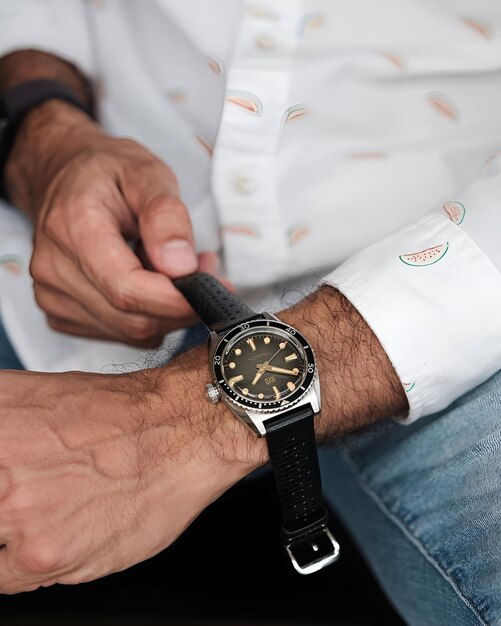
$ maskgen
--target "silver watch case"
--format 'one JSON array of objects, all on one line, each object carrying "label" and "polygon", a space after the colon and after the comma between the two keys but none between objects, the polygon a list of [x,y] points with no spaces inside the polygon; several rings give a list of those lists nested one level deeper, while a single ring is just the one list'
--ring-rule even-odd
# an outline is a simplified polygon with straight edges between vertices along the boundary
[{"label": "silver watch case", "polygon": [[[313,374],[302,394],[290,401],[284,400],[279,407],[269,408],[250,408],[229,395],[217,377],[215,371],[214,359],[221,346],[228,341],[227,336],[234,333],[235,328],[222,336],[215,332],[211,332],[208,339],[209,355],[209,366],[214,387],[218,390],[219,396],[236,416],[257,436],[261,437],[266,435],[265,422],[287,411],[292,407],[297,407],[310,404],[315,414],[320,413],[321,405],[320,384],[314,354],[311,346],[307,346],[312,355],[314,366]],[[270,313],[263,313],[261,318],[250,323],[253,326],[265,326],[270,322],[277,322],[285,328],[292,329]],[[235,326],[244,332],[250,325],[243,324]]]}]

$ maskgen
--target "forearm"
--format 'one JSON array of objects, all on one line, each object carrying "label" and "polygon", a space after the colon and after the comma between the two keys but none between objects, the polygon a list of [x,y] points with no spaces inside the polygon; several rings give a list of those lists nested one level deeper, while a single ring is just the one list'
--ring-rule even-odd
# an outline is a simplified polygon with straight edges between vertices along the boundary
[{"label": "forearm", "polygon": [[[7,190],[11,199],[16,206],[32,217],[36,210],[36,206],[44,195],[47,183],[56,164],[81,143],[88,139],[88,133],[97,128],[90,118],[76,108],[63,102],[54,100],[37,107],[27,115],[20,128],[6,168],[5,179]],[[86,104],[91,107],[92,93],[89,84],[76,68],[55,56],[37,51],[26,50],[17,52],[0,59],[0,95],[10,89],[23,82],[36,79],[45,79],[54,80],[67,86]]]},{"label": "forearm", "polygon": [[[318,441],[330,441],[343,434],[386,418],[402,414],[408,406],[405,392],[383,348],[369,326],[347,299],[338,290],[325,286],[293,307],[278,314],[279,318],[297,329],[307,337],[315,352],[321,384],[322,410],[315,423]],[[174,360],[160,377],[161,385],[167,384],[166,397],[174,399],[195,422],[195,428],[199,429],[206,419],[208,431],[212,432],[209,445],[227,464],[236,459],[236,476],[240,476],[267,461],[267,452],[264,440],[255,438],[231,413],[223,403],[211,404],[203,397],[204,384],[209,380],[206,346],[201,346]]]},{"label": "forearm", "polygon": [[407,397],[399,379],[381,344],[362,316],[344,295],[332,287],[324,286],[299,304],[277,315],[281,319],[295,327],[307,337],[315,352],[321,384],[322,410],[317,422],[317,432],[319,440],[331,440],[337,436],[381,420],[401,414],[408,408]]}]

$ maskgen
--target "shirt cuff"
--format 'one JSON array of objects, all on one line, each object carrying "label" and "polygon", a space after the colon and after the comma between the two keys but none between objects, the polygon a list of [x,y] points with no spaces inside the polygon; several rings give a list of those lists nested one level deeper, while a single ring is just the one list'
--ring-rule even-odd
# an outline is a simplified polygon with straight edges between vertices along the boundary
[{"label": "shirt cuff", "polygon": [[29,49],[43,51],[59,57],[74,65],[90,79],[95,73],[88,29],[88,19],[86,6],[82,0],[12,0],[3,0],[0,4],[0,57],[16,51]]},{"label": "shirt cuff", "polygon": [[410,407],[408,413],[397,418],[407,423],[443,409],[460,396],[479,385],[501,368],[501,274],[486,254],[465,232],[444,215],[428,212],[424,217],[395,232],[352,256],[320,282],[335,287],[347,297],[365,319],[383,346],[406,392]]}]

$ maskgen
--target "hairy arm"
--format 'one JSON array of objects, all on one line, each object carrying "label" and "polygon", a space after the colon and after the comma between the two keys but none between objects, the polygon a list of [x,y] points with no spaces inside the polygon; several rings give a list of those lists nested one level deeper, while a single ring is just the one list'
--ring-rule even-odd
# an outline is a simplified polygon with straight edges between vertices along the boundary
[{"label": "hairy arm", "polygon": [[324,441],[383,419],[400,415],[408,409],[408,403],[404,389],[384,349],[364,319],[350,302],[336,289],[325,286],[294,307],[282,313],[279,317],[299,330],[308,338],[315,351],[321,383],[322,401],[322,411],[316,427],[319,438]]},{"label": "hairy arm", "polygon": [[[213,405],[204,398],[204,384],[208,381],[207,350],[203,345],[182,355],[163,368],[123,375],[63,374],[0,372],[0,546],[0,592],[14,593],[52,584],[85,582],[126,568],[152,556],[172,543],[204,508],[244,476],[267,461],[266,441],[254,437],[229,411],[223,403]],[[329,441],[342,434],[406,410],[406,395],[381,345],[363,319],[338,291],[326,286],[312,296],[278,316],[307,336],[316,353],[322,386],[323,409],[315,424],[319,441]]]}]

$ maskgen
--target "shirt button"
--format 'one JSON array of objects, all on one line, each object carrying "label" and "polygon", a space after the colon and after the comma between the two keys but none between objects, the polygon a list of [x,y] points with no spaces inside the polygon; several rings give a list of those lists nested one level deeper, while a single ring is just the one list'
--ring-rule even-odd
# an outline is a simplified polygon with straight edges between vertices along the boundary
[{"label": "shirt button", "polygon": [[260,50],[265,51],[272,51],[276,49],[277,45],[275,39],[269,35],[265,34],[262,34],[255,38],[255,47]]},{"label": "shirt button", "polygon": [[245,195],[249,195],[255,192],[258,188],[257,181],[253,178],[245,176],[237,176],[234,180],[234,186],[241,194]]}]

